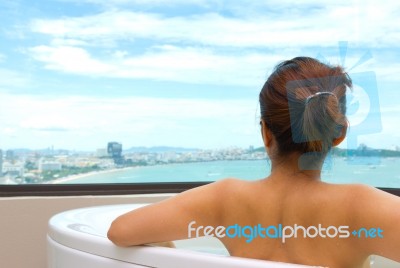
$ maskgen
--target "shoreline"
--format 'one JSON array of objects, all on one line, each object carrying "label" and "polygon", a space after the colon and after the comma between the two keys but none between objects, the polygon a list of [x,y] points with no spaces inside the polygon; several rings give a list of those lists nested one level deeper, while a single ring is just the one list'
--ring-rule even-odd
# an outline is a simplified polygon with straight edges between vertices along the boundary
[{"label": "shoreline", "polygon": [[[64,177],[47,182],[41,184],[59,184],[76,180],[101,174],[113,173],[119,171],[133,169],[140,167],[150,167],[148,166],[133,166],[135,167],[130,167],[116,168],[98,171],[94,171],[86,173],[73,175],[66,177]],[[178,163],[174,163],[162,164],[165,165],[177,165],[189,163],[198,163],[211,162],[215,162],[213,161],[200,161],[196,162],[190,162]],[[233,161],[231,160],[215,160],[218,161]],[[157,165],[151,165],[154,166],[159,166]]]},{"label": "shoreline", "polygon": [[88,177],[95,176],[101,174],[113,173],[119,171],[127,170],[137,168],[135,167],[125,167],[123,168],[116,168],[98,171],[94,171],[86,173],[73,175],[67,177],[63,177],[58,179],[53,180],[47,183],[41,183],[44,184],[58,184],[72,181]]},{"label": "shoreline", "polygon": [[[170,163],[161,165],[147,166],[138,166],[130,167],[114,168],[103,170],[95,171],[73,175],[66,177],[58,178],[51,181],[45,182],[40,184],[56,184],[71,183],[75,183],[72,181],[88,178],[99,175],[103,174],[114,173],[119,171],[123,171],[130,170],[138,168],[147,168],[157,166],[163,166],[165,165],[170,167],[176,165],[195,164],[215,162],[248,161],[265,161],[265,159],[254,159],[250,160],[225,160],[207,161],[203,161],[184,163]],[[346,162],[347,158],[345,157],[335,156],[331,161],[339,160],[341,163],[342,161]],[[396,160],[396,157],[385,157],[385,159],[390,160]],[[373,163],[367,164],[369,163],[364,163],[364,165],[369,167]],[[360,157],[363,159],[369,159],[369,157]],[[86,184],[82,181],[76,184]],[[332,169],[330,167],[328,170]]]},{"label": "shoreline", "polygon": [[[130,167],[116,168],[98,171],[94,171],[86,173],[73,175],[66,177],[59,178],[48,182],[42,183],[43,184],[60,184],[88,177],[95,176],[101,174],[113,173],[119,171],[133,169],[140,167],[150,167],[148,166],[133,166],[135,167]],[[169,165],[169,166],[185,164],[191,163],[205,163],[223,161],[251,161],[264,160],[262,159],[252,159],[250,160],[221,160],[201,161],[189,162],[177,163],[173,163],[161,164],[164,165]],[[78,183],[80,184],[84,184],[83,181],[82,183]],[[159,166],[157,165],[151,165],[154,166]]]}]

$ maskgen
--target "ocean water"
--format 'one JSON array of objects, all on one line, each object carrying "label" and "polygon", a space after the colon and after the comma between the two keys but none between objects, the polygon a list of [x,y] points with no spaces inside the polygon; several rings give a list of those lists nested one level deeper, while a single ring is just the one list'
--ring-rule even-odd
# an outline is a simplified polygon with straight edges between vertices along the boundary
[{"label": "ocean water", "polygon": [[[139,167],[128,169],[122,169],[114,172],[94,174],[86,177],[66,182],[64,183],[130,183],[153,182],[184,182],[207,181],[214,181],[230,177],[240,178],[246,180],[254,180],[264,178],[268,176],[270,172],[270,162],[267,160],[241,160],[239,161],[222,161],[174,164]],[[323,181],[334,183],[362,183],[378,187],[385,187],[400,188],[400,158],[386,158],[358,157],[354,159],[337,158],[329,158],[325,164],[321,176]]]}]

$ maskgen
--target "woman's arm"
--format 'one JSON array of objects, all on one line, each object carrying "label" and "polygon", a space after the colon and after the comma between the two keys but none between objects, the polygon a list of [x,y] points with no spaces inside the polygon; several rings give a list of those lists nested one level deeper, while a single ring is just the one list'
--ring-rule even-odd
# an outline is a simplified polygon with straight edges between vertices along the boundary
[{"label": "woman's arm", "polygon": [[[190,222],[196,221],[193,227],[209,225],[215,226],[220,222],[221,208],[221,204],[227,184],[229,184],[230,179],[226,179],[218,182],[213,183],[186,191],[171,198],[151,205],[134,210],[119,217],[113,221],[107,235],[110,240],[115,244],[119,246],[128,246],[184,239],[188,238],[188,226]],[[190,237],[194,237],[194,231]]]},{"label": "woman's arm", "polygon": [[[359,185],[354,194],[355,204],[353,208],[356,219],[356,227],[368,229],[368,234],[363,230],[359,232],[361,238],[357,239],[360,247],[368,254],[378,255],[400,262],[400,197],[390,194],[369,186]],[[368,238],[365,237],[367,234]]]}]

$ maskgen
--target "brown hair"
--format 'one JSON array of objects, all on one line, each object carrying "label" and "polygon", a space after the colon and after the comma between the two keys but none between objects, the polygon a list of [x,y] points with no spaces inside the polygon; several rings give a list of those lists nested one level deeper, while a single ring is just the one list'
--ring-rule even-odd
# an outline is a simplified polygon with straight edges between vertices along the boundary
[{"label": "brown hair", "polygon": [[297,57],[278,64],[264,85],[259,95],[261,116],[272,133],[278,144],[278,154],[282,156],[294,152],[304,153],[311,152],[321,152],[324,156],[333,145],[333,140],[341,136],[344,129],[347,125],[346,112],[346,90],[353,86],[350,78],[342,67],[328,65],[310,57]]}]

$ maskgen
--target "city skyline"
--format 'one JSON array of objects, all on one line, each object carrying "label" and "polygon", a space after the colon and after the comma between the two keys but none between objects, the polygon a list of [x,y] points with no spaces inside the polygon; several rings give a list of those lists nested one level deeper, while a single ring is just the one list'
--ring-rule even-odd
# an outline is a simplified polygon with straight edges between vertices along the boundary
[{"label": "city skyline", "polygon": [[[390,1],[377,5],[370,3],[359,4],[341,0],[323,4],[311,0],[297,6],[289,1],[271,1],[265,3],[243,0],[214,2],[206,0],[140,1],[99,1],[95,0],[79,1],[71,0],[43,1],[33,4],[26,0],[0,2],[0,11],[3,21],[0,31],[0,148],[26,148],[41,149],[53,145],[57,148],[93,150],[112,139],[128,146],[168,146],[213,149],[213,148],[262,146],[259,124],[258,94],[266,78],[276,64],[283,60],[300,55],[323,58],[333,63],[342,63],[351,75],[368,72],[376,76],[380,110],[382,129],[376,133],[364,135],[357,134],[357,146],[363,142],[374,148],[392,149],[399,145],[400,105],[396,90],[399,85],[399,45],[400,34],[395,26],[398,19],[399,2]],[[349,105],[357,108],[349,110],[350,134],[370,111],[370,100],[363,89],[356,85]],[[345,54],[339,44],[343,40],[347,43]],[[339,148],[347,148],[346,140]]]},{"label": "city skyline", "polygon": [[[238,146],[233,146],[210,148],[191,147],[171,146],[162,145],[156,146],[125,146],[122,144],[122,153],[155,153],[172,152],[179,153],[184,152],[207,151],[241,150],[260,150],[264,148],[264,145],[258,146],[251,145],[242,147]],[[59,148],[52,146],[47,147],[43,148],[34,149],[30,148],[0,148],[0,151],[5,152],[9,151],[23,153],[30,152],[45,153],[43,152],[52,153],[50,152],[57,153],[67,152],[70,153],[95,153],[101,150],[107,151],[107,144],[102,147],[93,148],[86,150],[79,150],[64,148]],[[363,143],[360,143],[357,148],[346,148],[345,146],[341,147],[338,146],[331,149],[337,148],[340,150],[377,150],[396,151],[400,151],[400,146],[396,145],[391,148],[377,148],[371,147],[367,144]]]}]

